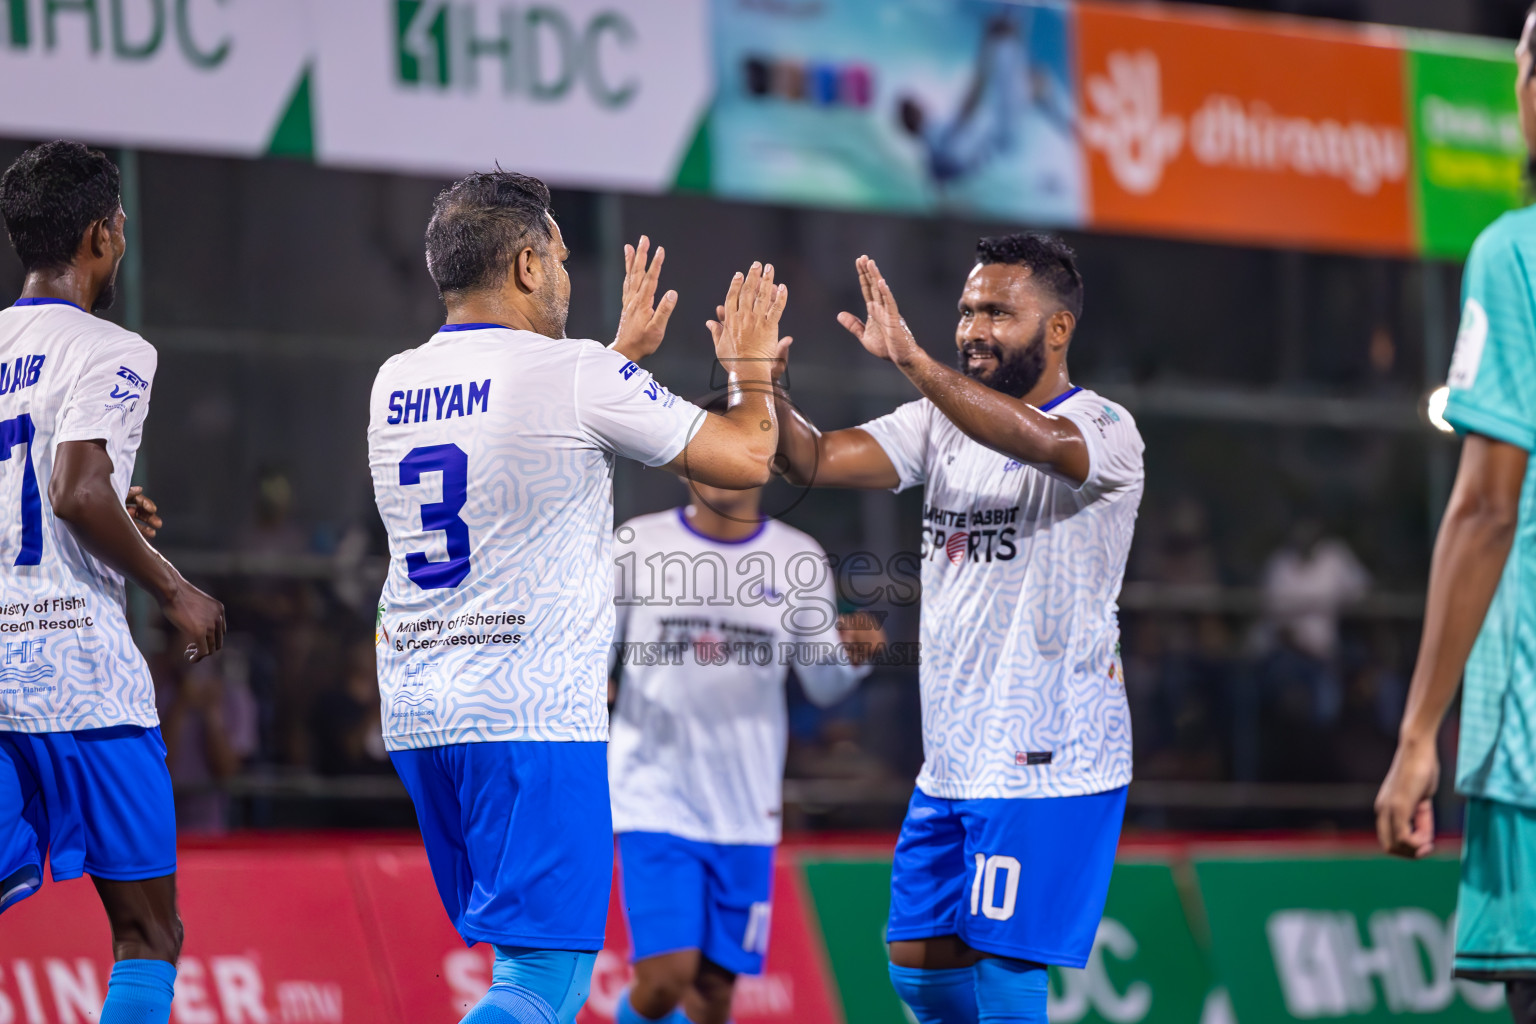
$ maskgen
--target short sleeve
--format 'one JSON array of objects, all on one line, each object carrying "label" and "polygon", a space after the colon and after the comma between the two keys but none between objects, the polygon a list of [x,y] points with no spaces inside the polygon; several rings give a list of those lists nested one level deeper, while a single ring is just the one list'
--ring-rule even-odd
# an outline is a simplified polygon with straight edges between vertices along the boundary
[{"label": "short sleeve", "polygon": [[124,333],[120,336],[96,342],[80,374],[67,393],[57,421],[54,442],[104,440],[115,464],[121,454],[136,447],[148,409],[153,378],[157,367],[157,355],[153,347],[138,336]]},{"label": "short sleeve", "polygon": [[1144,444],[1132,417],[1126,410],[1097,396],[1085,396],[1053,411],[1077,424],[1088,448],[1090,462],[1089,475],[1076,490],[1091,500],[1103,495],[1141,482],[1144,478]]},{"label": "short sleeve", "polygon": [[934,406],[925,398],[902,405],[888,414],[862,424],[860,428],[869,434],[881,447],[897,471],[900,482],[894,490],[898,492],[925,483]]},{"label": "short sleeve", "polygon": [[582,345],[576,357],[574,404],[579,426],[598,446],[651,467],[665,465],[680,454],[703,424],[706,412],[666,390],[650,373],[614,351],[591,343]]},{"label": "short sleeve", "polygon": [[1444,416],[1459,433],[1475,432],[1529,450],[1536,448],[1536,321],[1533,317],[1530,277],[1519,248],[1502,233],[1481,239],[1469,258],[1464,275],[1462,316],[1447,382],[1450,394]]}]

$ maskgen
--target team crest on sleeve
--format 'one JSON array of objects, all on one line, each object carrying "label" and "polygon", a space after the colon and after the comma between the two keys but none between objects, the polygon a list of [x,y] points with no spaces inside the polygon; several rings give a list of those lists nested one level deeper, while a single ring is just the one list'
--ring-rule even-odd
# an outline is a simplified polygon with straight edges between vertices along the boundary
[{"label": "team crest on sleeve", "polygon": [[1475,298],[1467,298],[1454,347],[1447,383],[1450,388],[1461,390],[1469,389],[1474,385],[1482,357],[1489,328],[1487,313],[1481,303]]}]

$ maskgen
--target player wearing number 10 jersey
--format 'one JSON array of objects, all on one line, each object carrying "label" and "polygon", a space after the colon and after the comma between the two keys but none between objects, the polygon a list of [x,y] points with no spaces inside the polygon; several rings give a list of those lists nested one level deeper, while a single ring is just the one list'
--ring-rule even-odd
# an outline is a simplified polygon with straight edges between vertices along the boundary
[{"label": "player wearing number 10 jersey", "polygon": [[1069,382],[1065,358],[1082,308],[1082,282],[1071,249],[1050,236],[1015,235],[982,240],[959,302],[958,371],[937,363],[917,345],[874,261],[858,261],[868,318],[838,317],[869,351],[896,364],[924,396],[860,427],[821,435],[787,409],[782,437],[791,477],[828,486],[925,488],[921,684],[925,760],[895,849],[889,926],[892,983],[921,1024],[1046,1024],[1046,964],[1085,965],[1105,902],[1131,770],[1130,722],[1119,657],[1116,603],[1143,486],[1142,440],[1126,410]]},{"label": "player wearing number 10 jersey", "polygon": [[124,504],[142,509],[129,487],[156,371],[156,351],[141,338],[91,314],[109,306],[125,240],[117,169],[104,155],[74,143],[54,142],[27,151],[0,177],[0,211],[27,275],[20,300],[0,313],[0,911],[41,888],[45,859],[56,882],[90,873],[109,917],[116,959],[100,1024],[165,1024],[169,1016],[182,933],[175,902],[175,809],[149,670],[133,641],[124,612],[124,575],[132,578],[158,599],[168,621],[192,639],[186,655],[193,661],[220,647],[224,627],[222,605],[193,588],[149,546]]},{"label": "player wearing number 10 jersey", "polygon": [[778,438],[769,375],[786,291],[758,266],[733,280],[717,355],[733,378],[734,404],[724,415],[709,414],[670,393],[634,362],[659,345],[675,294],[652,308],[663,252],[647,265],[645,240],[630,252],[623,317],[614,347],[564,337],[570,285],[563,266],[568,254],[541,181],[499,171],[469,176],[438,196],[426,238],[427,264],[447,307],[448,322],[429,342],[386,361],[372,389],[368,438],[376,501],[389,535],[391,563],[379,610],[378,667],[386,745],[415,805],[437,887],[452,921],[467,942],[489,942],[497,949],[491,990],[465,1022],[570,1022],[581,1007],[604,934],[613,858],[605,746],[607,658],[613,630],[612,473],[618,455],[728,488],[762,485]]}]

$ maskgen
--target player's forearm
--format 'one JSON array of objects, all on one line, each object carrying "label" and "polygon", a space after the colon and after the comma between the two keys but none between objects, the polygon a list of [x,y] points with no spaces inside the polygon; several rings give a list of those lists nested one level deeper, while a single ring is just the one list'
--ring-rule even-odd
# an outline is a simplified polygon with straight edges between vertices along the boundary
[{"label": "player's forearm", "polygon": [[1517,522],[1515,509],[1481,500],[1475,494],[1457,492],[1447,510],[1437,539],[1432,563],[1421,643],[1399,735],[1404,742],[1432,742],[1460,684],[1463,669],[1498,586],[1514,538]]},{"label": "player's forearm", "polygon": [[1051,467],[1081,481],[1087,474],[1087,452],[1081,435],[1071,422],[1045,413],[973,379],[917,350],[896,364],[914,385],[962,432],[982,445],[1021,461]]},{"label": "player's forearm", "polygon": [[731,370],[728,382],[734,402],[725,415],[737,432],[737,438],[743,452],[754,466],[762,466],[765,472],[778,447],[779,421],[775,391],[770,372],[771,360],[747,360],[745,367]]},{"label": "player's forearm", "polygon": [[143,588],[162,604],[171,601],[184,585],[184,580],[176,569],[146,542],[110,486],[109,479],[90,479],[74,482],[72,486],[57,486],[60,478],[56,476],[49,497],[56,517],[67,523],[75,537],[88,552]]},{"label": "player's forearm", "polygon": [[808,486],[814,483],[820,458],[821,432],[788,401],[787,397],[779,396],[776,402],[779,428],[778,439],[778,466],[782,476],[790,483],[799,486]]}]

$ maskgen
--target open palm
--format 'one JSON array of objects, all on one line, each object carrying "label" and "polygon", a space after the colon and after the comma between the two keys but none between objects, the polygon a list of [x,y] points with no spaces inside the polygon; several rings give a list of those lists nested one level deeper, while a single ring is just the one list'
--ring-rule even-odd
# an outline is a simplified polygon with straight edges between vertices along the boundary
[{"label": "open palm", "polygon": [[857,338],[867,351],[881,359],[897,361],[910,349],[916,349],[916,342],[897,309],[894,297],[874,261],[866,256],[861,256],[856,262],[866,309],[866,319],[861,319],[848,311],[838,314],[838,322]]}]

